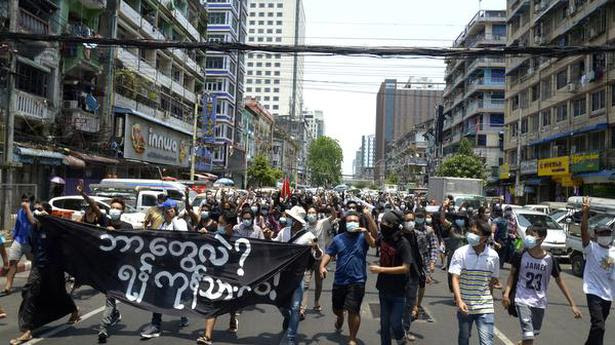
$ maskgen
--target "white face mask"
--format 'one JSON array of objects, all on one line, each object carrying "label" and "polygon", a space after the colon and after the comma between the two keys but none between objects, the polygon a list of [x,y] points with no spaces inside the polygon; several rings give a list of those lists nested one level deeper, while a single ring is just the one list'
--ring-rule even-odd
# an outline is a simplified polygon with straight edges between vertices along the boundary
[{"label": "white face mask", "polygon": [[122,212],[121,210],[117,209],[110,209],[109,211],[109,215],[112,220],[119,220],[121,216]]},{"label": "white face mask", "polygon": [[598,236],[597,239],[598,244],[605,247],[611,246],[613,241],[613,237],[611,236]]},{"label": "white face mask", "polygon": [[432,223],[432,218],[426,218],[426,224],[431,225]]},{"label": "white face mask", "polygon": [[415,226],[415,222],[413,221],[406,221],[404,224],[404,228],[409,231],[414,230]]},{"label": "white face mask", "polygon": [[243,221],[243,225],[246,227],[250,227],[252,224],[252,220],[250,219],[244,219]]}]

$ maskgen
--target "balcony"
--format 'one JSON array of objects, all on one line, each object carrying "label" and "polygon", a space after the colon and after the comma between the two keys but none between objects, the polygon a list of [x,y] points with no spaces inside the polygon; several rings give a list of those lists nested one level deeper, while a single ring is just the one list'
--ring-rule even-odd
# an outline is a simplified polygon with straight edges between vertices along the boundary
[{"label": "balcony", "polygon": [[79,102],[76,100],[64,100],[63,105],[64,112],[68,115],[67,119],[70,123],[68,125],[76,130],[88,133],[95,133],[99,132],[100,128],[100,119],[93,113],[85,111],[79,106]]},{"label": "balcony", "polygon": [[483,34],[480,34],[466,38],[466,47],[470,48],[475,47],[479,45],[483,46],[484,45],[506,45],[506,35]]},{"label": "balcony", "polygon": [[487,79],[480,77],[469,82],[466,91],[466,95],[469,95],[476,91],[476,90],[483,89],[494,91],[495,90],[503,90],[505,85],[505,78],[495,78]]},{"label": "balcony", "polygon": [[481,100],[472,102],[469,103],[467,107],[467,115],[471,115],[478,112],[487,112],[500,111],[504,111],[505,100],[494,99],[485,101]]},{"label": "balcony", "polygon": [[66,73],[74,69],[84,69],[94,73],[98,73],[102,71],[102,61],[100,57],[101,51],[87,48],[82,44],[78,44],[73,46],[67,46],[64,51],[63,70]]},{"label": "balcony", "polygon": [[19,20],[18,25],[20,30],[27,33],[47,35],[50,34],[49,29],[49,25],[48,21],[41,18],[37,16],[22,8],[19,8]]},{"label": "balcony", "polygon": [[79,1],[85,8],[92,9],[102,9],[106,7],[107,0],[79,0]]},{"label": "balcony", "polygon": [[47,120],[52,120],[48,110],[47,100],[46,98],[27,93],[20,90],[14,89],[13,104],[13,109],[17,116],[21,116],[30,119],[38,120],[42,121]]},{"label": "balcony", "polygon": [[473,60],[466,69],[466,76],[471,74],[476,68],[481,67],[505,67],[506,61],[505,63],[505,58],[501,57],[480,57]]},{"label": "balcony", "polygon": [[[170,10],[174,15],[175,19],[179,22],[180,25],[186,29],[186,30],[195,41],[200,42],[202,37],[196,29],[181,12],[176,9]],[[173,8],[173,0],[159,0],[161,4],[162,4],[168,8]]]},{"label": "balcony", "polygon": [[509,14],[506,21],[510,21],[515,16],[520,14],[520,11],[529,9],[530,1],[528,0],[517,0],[510,6],[509,10]]}]

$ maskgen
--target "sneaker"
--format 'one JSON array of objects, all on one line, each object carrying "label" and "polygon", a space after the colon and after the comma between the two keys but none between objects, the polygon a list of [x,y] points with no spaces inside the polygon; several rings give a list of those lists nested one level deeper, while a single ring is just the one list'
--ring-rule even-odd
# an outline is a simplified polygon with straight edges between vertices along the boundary
[{"label": "sneaker", "polygon": [[147,339],[155,338],[160,336],[161,332],[160,327],[152,324],[149,324],[141,333],[141,337]]},{"label": "sneaker", "polygon": [[189,319],[186,317],[181,317],[179,326],[180,328],[184,328],[188,326],[190,323]]},{"label": "sneaker", "polygon": [[199,345],[212,345],[213,343],[213,341],[209,338],[205,336],[202,336],[198,338],[196,342]]},{"label": "sneaker", "polygon": [[109,325],[110,327],[114,327],[115,326],[121,321],[122,317],[121,313],[118,310],[117,312],[113,314],[113,316]]},{"label": "sneaker", "polygon": [[105,329],[101,329],[98,333],[98,342],[101,343],[105,343],[107,342],[108,334],[107,330]]},{"label": "sneaker", "polygon": [[407,334],[406,332],[405,341],[408,342],[413,342],[417,339],[416,338],[413,334],[408,332]]}]

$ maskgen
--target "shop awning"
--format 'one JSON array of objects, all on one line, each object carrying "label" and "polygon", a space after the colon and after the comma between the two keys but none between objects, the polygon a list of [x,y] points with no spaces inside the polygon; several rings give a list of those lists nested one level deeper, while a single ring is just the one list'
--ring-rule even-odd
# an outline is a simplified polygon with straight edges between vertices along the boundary
[{"label": "shop awning", "polygon": [[82,160],[76,157],[69,155],[68,155],[63,159],[63,163],[71,168],[76,169],[84,169],[86,165],[85,161]]},{"label": "shop awning", "polygon": [[173,126],[169,123],[161,120],[154,117],[156,115],[147,115],[143,113],[133,109],[129,108],[114,106],[112,110],[116,113],[125,114],[129,114],[137,116],[142,118],[148,121],[153,122],[165,127],[170,128],[185,134],[192,136],[192,132],[176,126]]},{"label": "shop awning", "polygon": [[583,173],[575,175],[576,178],[582,178],[584,183],[588,184],[609,183],[615,183],[615,170],[601,170],[603,171]]},{"label": "shop awning", "polygon": [[36,159],[40,164],[57,166],[61,165],[65,155],[57,152],[46,150],[29,148],[18,146],[16,146],[14,150],[15,153],[19,162],[29,164],[33,164]]},{"label": "shop awning", "polygon": [[548,143],[561,138],[574,136],[590,132],[606,129],[608,128],[608,123],[601,123],[595,125],[584,127],[580,129],[576,130],[572,130],[563,132],[544,138],[540,139],[536,141],[530,142],[530,145],[538,145]]},{"label": "shop awning", "polygon": [[71,152],[71,155],[88,162],[106,164],[118,164],[119,162],[118,160],[101,156],[92,154],[88,154],[76,152]]}]

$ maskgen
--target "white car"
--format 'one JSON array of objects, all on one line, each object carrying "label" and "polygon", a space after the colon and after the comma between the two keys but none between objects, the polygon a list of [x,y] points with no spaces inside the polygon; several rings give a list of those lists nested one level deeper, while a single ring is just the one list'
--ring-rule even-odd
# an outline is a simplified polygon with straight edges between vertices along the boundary
[{"label": "white car", "polygon": [[[72,220],[80,221],[84,213],[84,211],[87,205],[82,196],[78,195],[74,195],[72,196],[64,196],[53,198],[49,201],[53,211],[72,211]],[[143,229],[145,214],[137,211],[132,207],[126,204],[125,212],[121,215],[121,220],[131,224],[136,229]],[[90,196],[90,198],[96,202],[104,215],[108,215],[110,208],[109,202],[113,199],[106,197]]]},{"label": "white car", "polygon": [[567,249],[566,242],[567,236],[565,230],[551,217],[541,212],[519,208],[512,210],[518,225],[518,231],[521,236],[524,237],[528,227],[532,225],[546,227],[547,229],[547,236],[543,242],[542,247],[546,250],[550,251],[555,257],[568,257],[569,253]]}]

